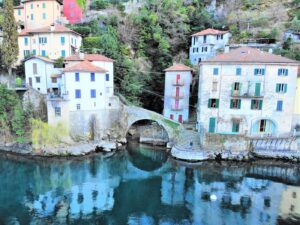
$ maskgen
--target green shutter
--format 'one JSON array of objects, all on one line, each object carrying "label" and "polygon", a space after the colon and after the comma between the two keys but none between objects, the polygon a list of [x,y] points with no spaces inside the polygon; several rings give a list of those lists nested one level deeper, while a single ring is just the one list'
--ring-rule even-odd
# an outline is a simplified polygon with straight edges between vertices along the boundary
[{"label": "green shutter", "polygon": [[251,100],[251,109],[254,109],[254,100]]},{"label": "green shutter", "polygon": [[232,87],[231,94],[233,97],[234,93],[234,84],[236,83],[232,83]]},{"label": "green shutter", "polygon": [[234,108],[233,107],[233,99],[231,99],[230,102],[230,109]]},{"label": "green shutter", "polygon": [[284,84],[284,93],[288,92],[287,91],[287,84]]},{"label": "green shutter", "polygon": [[241,96],[242,87],[242,83],[239,83],[239,96]]},{"label": "green shutter", "polygon": [[211,99],[209,99],[208,102],[208,108],[211,108]]},{"label": "green shutter", "polygon": [[209,133],[215,133],[215,128],[216,118],[213,117],[209,119]]},{"label": "green shutter", "polygon": [[261,87],[261,83],[256,83],[255,86],[255,96],[260,96]]},{"label": "green shutter", "polygon": [[241,99],[239,99],[238,102],[238,109],[242,108],[241,107]]},{"label": "green shutter", "polygon": [[262,108],[263,102],[263,100],[259,100],[259,110],[263,109]]},{"label": "green shutter", "polygon": [[280,84],[276,84],[276,93],[279,93],[280,88]]},{"label": "green shutter", "polygon": [[216,108],[219,108],[219,99],[216,99]]}]

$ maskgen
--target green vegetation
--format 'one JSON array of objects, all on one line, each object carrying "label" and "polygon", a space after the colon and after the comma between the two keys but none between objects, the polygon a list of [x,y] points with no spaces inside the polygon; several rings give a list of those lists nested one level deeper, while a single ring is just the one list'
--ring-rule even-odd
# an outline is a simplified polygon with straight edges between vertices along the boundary
[{"label": "green vegetation", "polygon": [[4,3],[4,12],[3,17],[4,17],[2,26],[3,32],[3,40],[1,48],[2,62],[6,67],[10,76],[12,73],[12,68],[17,59],[19,51],[18,44],[18,38],[17,27],[14,16],[13,7],[13,1],[11,0],[5,0]]},{"label": "green vegetation", "polygon": [[33,147],[35,150],[39,150],[43,147],[55,147],[59,145],[59,144],[63,142],[63,139],[68,137],[68,131],[63,124],[59,123],[55,126],[51,126],[44,122],[38,119],[32,119],[31,121],[32,137],[32,143]]},{"label": "green vegetation", "polygon": [[25,120],[24,113],[25,113],[22,108],[18,95],[13,91],[6,88],[2,85],[0,85],[0,141],[11,141],[15,140],[18,142],[24,142],[25,132],[28,127],[28,121]]}]

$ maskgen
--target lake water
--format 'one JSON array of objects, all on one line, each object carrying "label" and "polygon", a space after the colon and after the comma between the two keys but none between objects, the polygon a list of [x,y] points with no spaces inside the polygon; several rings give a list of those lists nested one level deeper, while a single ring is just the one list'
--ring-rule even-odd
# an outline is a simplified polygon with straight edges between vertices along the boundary
[{"label": "lake water", "polygon": [[76,159],[66,160],[44,160],[14,159],[4,156],[0,156],[0,224],[30,224],[34,225],[59,224],[114,224],[119,225],[128,224],[132,225],[143,224],[148,225],[163,224],[236,225],[267,225],[300,224],[300,166],[296,164],[291,164],[279,162],[266,162],[262,161],[247,163],[224,162],[220,164],[215,162],[205,162],[192,166],[179,163],[169,158],[164,151],[149,147],[130,144],[126,150],[111,154],[93,156],[80,160]]}]

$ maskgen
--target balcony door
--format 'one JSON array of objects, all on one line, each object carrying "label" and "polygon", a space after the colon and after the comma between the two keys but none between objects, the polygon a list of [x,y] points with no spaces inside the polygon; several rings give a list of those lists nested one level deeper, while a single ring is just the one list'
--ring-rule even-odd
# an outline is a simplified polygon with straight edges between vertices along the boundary
[{"label": "balcony door", "polygon": [[178,121],[181,123],[183,123],[183,116],[181,115],[178,116]]}]

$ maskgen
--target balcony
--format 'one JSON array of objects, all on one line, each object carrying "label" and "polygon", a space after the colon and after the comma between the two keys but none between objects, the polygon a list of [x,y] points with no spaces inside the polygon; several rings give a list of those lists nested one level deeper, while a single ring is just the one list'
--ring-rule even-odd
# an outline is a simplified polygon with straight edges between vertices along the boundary
[{"label": "balcony", "polygon": [[180,95],[174,94],[173,95],[172,93],[171,98],[179,99],[183,99],[184,98],[184,94],[182,93],[178,94]]},{"label": "balcony", "polygon": [[182,111],[183,109],[183,107],[181,106],[176,107],[175,105],[172,105],[171,108],[172,111]]},{"label": "balcony", "polygon": [[178,80],[180,81],[175,81],[173,82],[173,86],[184,86],[184,81]]},{"label": "balcony", "polygon": [[48,93],[47,96],[47,100],[50,101],[67,101],[69,100],[69,96],[64,94]]},{"label": "balcony", "polygon": [[242,98],[261,98],[265,97],[263,95],[263,93],[258,93],[258,94],[253,92],[247,91],[248,92],[243,92],[240,90],[232,90],[231,93],[231,97]]}]

